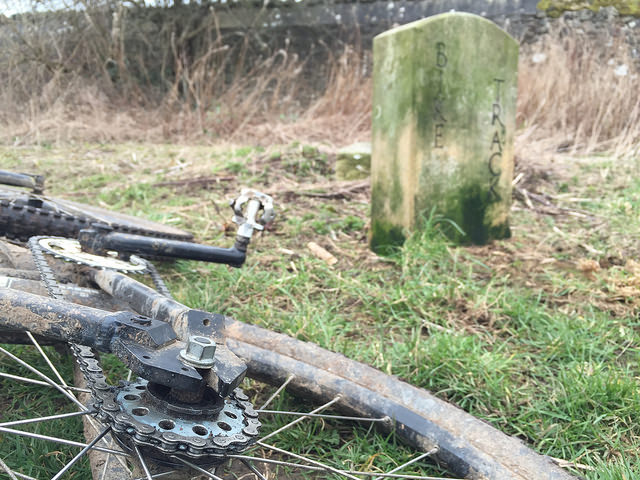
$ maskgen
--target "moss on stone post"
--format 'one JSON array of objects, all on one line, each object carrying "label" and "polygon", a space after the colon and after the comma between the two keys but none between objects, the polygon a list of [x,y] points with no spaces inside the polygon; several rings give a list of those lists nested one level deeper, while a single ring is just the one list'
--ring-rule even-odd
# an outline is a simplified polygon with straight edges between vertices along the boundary
[{"label": "moss on stone post", "polygon": [[368,142],[359,142],[348,146],[338,151],[336,163],[336,178],[339,180],[355,180],[368,178],[370,176],[371,162],[371,144]]},{"label": "moss on stone post", "polygon": [[511,196],[517,79],[518,43],[493,23],[481,17],[463,13],[446,13],[408,24],[381,34],[374,39],[374,73],[372,152],[372,222],[371,247],[381,254],[403,242],[406,233],[420,227],[431,214],[452,220],[460,229],[447,222],[441,223],[448,235],[460,243],[484,244],[491,240],[510,236],[508,218]]}]

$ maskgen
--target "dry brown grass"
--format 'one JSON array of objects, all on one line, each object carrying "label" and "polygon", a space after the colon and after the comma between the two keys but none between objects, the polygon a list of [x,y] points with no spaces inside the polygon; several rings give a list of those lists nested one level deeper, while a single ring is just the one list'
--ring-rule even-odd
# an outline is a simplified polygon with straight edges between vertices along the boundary
[{"label": "dry brown grass", "polygon": [[332,144],[338,144],[367,138],[370,124],[371,80],[365,73],[366,67],[358,50],[347,45],[337,58],[330,58],[324,69],[328,78],[323,92],[312,92],[303,79],[304,63],[297,55],[281,50],[237,76],[231,83],[225,82],[210,58],[195,62],[188,71],[178,71],[183,81],[176,82],[158,102],[143,99],[136,103],[100,89],[100,84],[74,74],[72,82],[67,78],[63,84],[54,78],[47,82],[40,94],[19,103],[13,99],[8,91],[0,98],[2,104],[0,142],[26,143],[79,141],[102,142],[138,141],[159,142],[245,142],[263,144],[284,143],[301,139]]},{"label": "dry brown grass", "polygon": [[[637,94],[639,77],[637,60],[632,59],[628,45],[614,39],[589,37],[585,35],[569,34],[561,23],[552,33],[533,45],[522,47],[519,69],[518,123],[521,127],[516,149],[530,161],[560,151],[585,154],[601,151],[607,151],[619,156],[637,151],[640,140],[640,98]],[[627,75],[620,75],[622,65],[627,65]]]},{"label": "dry brown grass", "polygon": [[[147,88],[133,80],[134,66],[139,78],[149,75],[142,58],[122,51],[108,38],[101,42],[95,39],[87,43],[87,51],[76,52],[78,68],[61,53],[68,44],[57,45],[45,56],[49,64],[42,58],[31,58],[20,65],[20,55],[26,55],[22,46],[0,63],[0,76],[5,86],[0,93],[0,141],[7,143],[65,142],[72,141],[109,142],[129,141],[210,143],[224,141],[261,144],[287,143],[293,140],[339,145],[367,139],[370,135],[371,85],[369,52],[347,45],[341,51],[328,54],[326,64],[321,68],[312,65],[285,46],[265,56],[252,56],[246,43],[227,44],[215,29],[215,14],[198,28],[213,29],[208,42],[191,55],[172,44],[164,54],[172,68],[172,76],[164,79],[165,89]],[[522,47],[519,74],[517,155],[526,161],[544,163],[554,152],[587,153],[606,150],[620,156],[634,151],[640,142],[640,98],[637,94],[638,72],[625,44],[571,33],[561,26],[535,44]],[[90,51],[103,51],[103,55],[114,54],[120,67],[118,83],[109,79],[104,66],[92,61]],[[624,64],[630,67],[627,76],[616,75],[616,67]],[[309,82],[309,73],[324,78],[324,82]],[[35,29],[31,42],[44,42]],[[91,76],[85,72],[92,68],[97,69]]]}]

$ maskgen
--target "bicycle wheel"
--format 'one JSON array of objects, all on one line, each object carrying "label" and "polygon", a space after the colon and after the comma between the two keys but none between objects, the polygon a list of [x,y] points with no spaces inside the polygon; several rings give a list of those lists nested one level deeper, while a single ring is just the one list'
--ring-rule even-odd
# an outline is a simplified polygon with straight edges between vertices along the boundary
[{"label": "bicycle wheel", "polygon": [[[275,415],[275,421],[265,426],[263,437],[249,455],[234,455],[233,459],[246,467],[254,478],[299,478],[300,472],[313,478],[381,478],[392,477],[424,479],[440,474],[424,464],[426,455],[445,465],[450,473],[446,478],[495,479],[574,479],[548,458],[535,453],[518,440],[507,436],[481,421],[419,389],[364,365],[316,346],[227,318],[228,345],[247,362],[252,378],[281,386],[295,394],[273,413],[262,407],[263,415]],[[129,473],[126,463],[118,460],[123,455],[115,453],[117,445],[103,446],[107,451],[91,459],[94,478],[125,478]],[[31,353],[32,370],[54,369],[53,375],[47,372],[38,380],[56,391],[74,407],[79,406],[71,397],[70,382],[39,352]],[[4,392],[26,377],[15,373],[16,365],[28,369],[3,350],[5,367],[12,369],[12,378],[1,372]],[[17,478],[34,478],[14,464],[4,467],[0,464],[0,472],[4,468]],[[255,399],[267,396],[263,384],[248,384]],[[42,286],[36,281],[21,279],[21,288],[41,291]],[[297,412],[289,411],[310,401],[319,402],[321,407]],[[0,458],[10,465],[14,451],[2,452],[7,441],[0,444]],[[347,459],[325,458],[331,448],[344,452]],[[0,435],[20,436],[12,426],[0,426]],[[210,479],[244,474],[232,469],[230,473],[207,473]],[[90,439],[100,427],[89,423],[89,415],[84,415]],[[377,461],[380,452],[394,452],[394,458]],[[350,415],[346,418],[334,414],[323,416],[327,408]],[[271,444],[273,438],[284,436],[285,447]],[[370,425],[378,425],[391,435],[379,435]],[[399,439],[409,445],[413,455],[397,445]],[[372,440],[352,442],[363,434],[370,434]],[[297,439],[299,452],[289,451]],[[278,477],[271,477],[272,468],[279,468]],[[293,415],[293,423],[281,419]],[[87,291],[87,302],[91,303],[91,291]],[[10,339],[1,332],[0,341]],[[400,470],[394,470],[406,463],[412,463]],[[171,474],[156,472],[168,479]],[[44,475],[46,479],[52,475],[50,469]],[[406,459],[398,459],[398,455],[408,455]]]},{"label": "bicycle wheel", "polygon": [[93,206],[85,205],[65,200],[39,195],[29,194],[3,185],[0,189],[0,233],[11,239],[26,241],[30,236],[40,235],[70,237],[75,238],[80,230],[87,227],[96,222],[107,224],[117,231],[128,233],[187,241],[192,240],[193,236],[189,233],[170,226]]}]

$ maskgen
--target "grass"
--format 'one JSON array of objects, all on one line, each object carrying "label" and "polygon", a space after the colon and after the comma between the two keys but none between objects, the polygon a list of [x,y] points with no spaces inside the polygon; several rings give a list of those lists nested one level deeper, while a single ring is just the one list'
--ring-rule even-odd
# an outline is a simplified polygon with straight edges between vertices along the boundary
[{"label": "grass", "polygon": [[[640,202],[637,76],[626,46],[605,39],[563,34],[562,24],[555,32],[520,50],[517,149],[519,175],[511,220],[514,238],[484,247],[453,247],[443,237],[436,222],[410,240],[395,257],[377,258],[367,248],[369,192],[332,197],[338,187],[331,181],[334,147],[369,138],[371,82],[365,52],[348,47],[328,65],[326,88],[309,102],[299,59],[279,53],[229,83],[215,66],[234,59],[237,52],[206,44],[193,66],[174,58],[175,68],[190,89],[180,97],[177,82],[165,96],[153,89],[132,89],[133,81],[114,90],[112,78],[84,78],[81,71],[100,72],[109,54],[90,56],[101,48],[98,35],[69,45],[87,46],[90,55],[78,61],[92,67],[50,76],[35,59],[24,60],[20,44],[9,45],[0,64],[6,87],[0,96],[0,140],[14,147],[0,147],[0,167],[46,174],[50,193],[146,217],[190,230],[204,243],[230,245],[234,237],[227,202],[243,186],[256,186],[274,195],[279,209],[275,225],[252,243],[249,261],[242,270],[182,261],[162,269],[177,297],[187,304],[232,315],[341,352],[428,389],[522,440],[539,452],[572,462],[572,471],[592,480],[640,477],[638,450],[640,442],[638,383],[640,268],[638,246]],[[358,429],[345,440],[336,440],[341,427],[318,422],[314,449],[329,462],[338,450],[355,466],[392,463],[402,448]],[[11,443],[14,437],[0,434],[0,457],[35,477],[50,477],[76,451],[33,442]],[[0,418],[59,412],[63,404],[36,389],[2,383]],[[81,438],[80,421],[50,426],[49,434]],[[308,251],[307,242],[316,242],[339,258],[331,267]],[[304,431],[291,431],[284,446],[308,445]],[[87,464],[74,468],[75,479],[88,477]],[[615,74],[620,64],[631,66],[629,76]],[[54,352],[55,359],[69,371],[70,361]],[[219,147],[220,138],[246,144]],[[255,398],[266,395],[259,386],[250,386]],[[47,41],[41,52],[56,50],[56,43]],[[191,146],[160,144],[167,141],[197,143]],[[207,183],[188,183],[193,178],[215,179]],[[317,140],[332,146],[318,150]],[[265,426],[265,431],[277,428],[277,421]]]},{"label": "grass", "polygon": [[[369,192],[356,191],[347,198],[332,198],[332,155],[297,144],[267,150],[124,144],[114,146],[78,145],[71,147],[0,149],[0,167],[15,167],[19,158],[22,170],[46,171],[51,193],[113,206],[124,211],[164,220],[194,232],[202,242],[229,245],[233,239],[226,202],[244,185],[259,187],[275,195],[279,216],[271,228],[251,244],[248,264],[242,269],[182,261],[162,269],[174,293],[183,303],[229,314],[242,321],[259,324],[353,357],[429,390],[511,435],[519,436],[538,452],[578,464],[572,470],[589,479],[629,479],[639,475],[640,354],[640,266],[638,259],[640,184],[635,178],[640,159],[601,156],[557,158],[562,169],[522,169],[521,187],[549,199],[553,206],[515,200],[512,211],[513,239],[482,247],[456,247],[448,243],[436,222],[411,238],[394,258],[377,257],[367,249]],[[322,456],[347,451],[355,467],[397,454],[396,448],[360,440],[360,430],[347,442],[339,444],[333,426],[317,424],[322,440],[316,448]],[[227,179],[206,187],[152,187],[156,183],[194,178],[205,175]],[[12,399],[8,412],[32,404],[33,388],[0,396],[2,405]],[[334,267],[313,256],[306,246],[309,240],[321,244],[339,259]],[[302,442],[303,431],[294,431],[283,442],[291,447]],[[41,408],[55,411],[56,403]]]},{"label": "grass", "polygon": [[[305,53],[286,45],[250,53],[253,34],[233,32],[223,36],[218,30],[216,12],[191,11],[192,23],[185,23],[183,37],[175,46],[171,34],[182,20],[173,11],[155,34],[146,34],[145,19],[154,9],[131,9],[124,29],[118,79],[105,72],[105,57],[113,61],[113,30],[102,10],[89,9],[81,15],[71,10],[65,28],[60,30],[56,16],[41,16],[22,38],[10,36],[0,58],[0,78],[5,86],[0,95],[0,141],[17,145],[37,144],[51,146],[58,143],[91,141],[101,143],[139,141],[211,144],[228,141],[265,145],[288,143],[298,140],[328,143],[340,147],[370,138],[371,110],[371,47],[354,31],[357,41],[344,44],[337,41],[327,46],[321,39]],[[638,62],[632,47],[616,34],[600,28],[595,36],[554,20],[550,33],[521,46],[518,69],[517,156],[527,163],[547,163],[557,149],[582,154],[606,151],[619,155],[636,152],[640,134],[640,101],[636,95]],[[6,29],[22,30],[20,19],[7,20]],[[102,28],[86,31],[85,15]]]},{"label": "grass", "polygon": [[[77,449],[42,440],[28,440],[12,435],[0,433],[0,455],[5,462],[20,468],[20,472],[35,478],[50,478],[53,473],[59,470],[77,453]],[[1,422],[19,420],[49,414],[69,413],[76,410],[60,395],[42,395],[42,388],[16,382],[9,382],[3,379],[2,384],[3,393],[0,398]],[[67,420],[58,420],[40,423],[28,430],[38,434],[72,439],[81,437],[82,421],[78,417]],[[47,371],[47,366],[36,351],[29,347],[12,347],[13,353],[42,371]],[[71,365],[68,358],[62,357],[53,349],[47,348],[47,353],[55,364],[59,366],[62,374],[65,378],[72,378]],[[0,361],[0,369],[5,373],[24,376],[28,372],[3,355]],[[79,475],[87,475],[88,469],[78,471]]]}]

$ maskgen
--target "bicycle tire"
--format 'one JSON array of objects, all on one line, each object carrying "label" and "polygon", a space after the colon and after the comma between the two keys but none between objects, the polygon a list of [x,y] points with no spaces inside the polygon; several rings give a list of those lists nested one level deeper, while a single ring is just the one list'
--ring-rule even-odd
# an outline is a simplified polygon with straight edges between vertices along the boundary
[{"label": "bicycle tire", "polygon": [[[275,385],[280,384],[293,373],[293,378],[288,388],[305,398],[324,402],[340,394],[340,400],[336,405],[347,413],[374,418],[390,417],[393,422],[387,426],[413,448],[425,452],[438,447],[437,461],[446,465],[453,475],[476,480],[522,480],[535,478],[542,480],[568,480],[577,478],[558,467],[550,458],[536,453],[519,440],[504,434],[488,424],[416,387],[339,354],[328,351],[314,344],[297,340],[287,336],[237,321],[226,317],[227,345],[248,364],[250,377]],[[41,289],[37,282],[21,280],[21,288]],[[13,338],[5,336],[0,330],[0,342]]]},{"label": "bicycle tire", "polygon": [[237,321],[227,317],[226,322],[227,345],[249,365],[249,376],[277,385],[291,374],[295,375],[290,385],[302,395],[324,401],[336,395],[341,395],[340,406],[347,411],[361,416],[388,417],[393,420],[395,433],[411,446],[425,452],[437,446],[438,451],[435,455],[453,474],[476,480],[568,480],[576,478],[560,468],[552,459],[535,452],[518,439],[508,436],[490,425],[427,392],[371,367],[307,342],[303,342],[287,336]]},{"label": "bicycle tire", "polygon": [[191,241],[194,235],[174,227],[97,207],[40,195],[26,194],[19,190],[2,186],[0,190],[0,233],[8,238],[23,242],[36,235],[57,236],[72,238],[77,237],[79,231],[97,222],[109,225],[116,231],[126,233],[185,241]]}]

